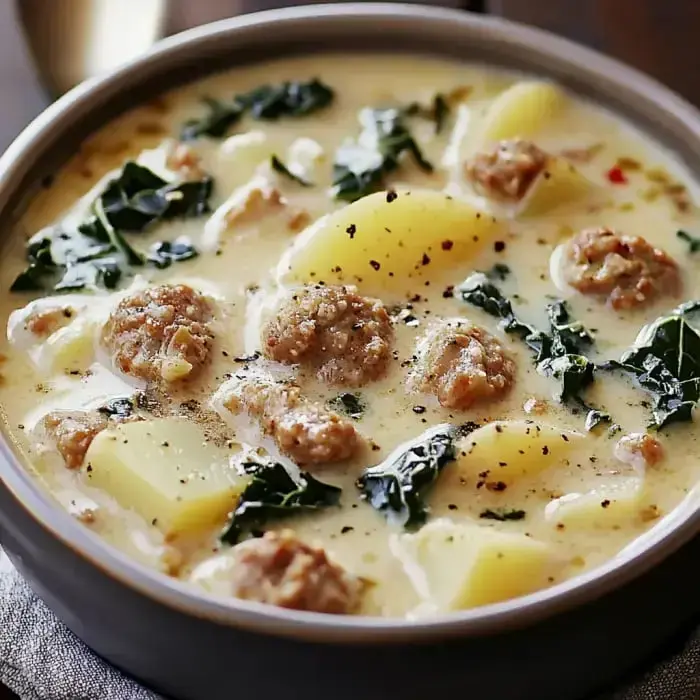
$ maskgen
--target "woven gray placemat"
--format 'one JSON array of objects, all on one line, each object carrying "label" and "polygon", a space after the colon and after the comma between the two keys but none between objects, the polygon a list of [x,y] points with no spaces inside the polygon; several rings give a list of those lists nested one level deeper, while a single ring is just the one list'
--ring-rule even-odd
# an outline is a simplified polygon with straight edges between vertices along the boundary
[{"label": "woven gray placemat", "polygon": [[[35,595],[0,551],[0,681],[24,700],[164,700],[155,694],[143,688],[98,657],[67,629]],[[700,628],[667,652],[671,655],[642,674],[639,678],[626,681],[619,690],[607,693],[594,700],[698,700],[700,696]]]}]

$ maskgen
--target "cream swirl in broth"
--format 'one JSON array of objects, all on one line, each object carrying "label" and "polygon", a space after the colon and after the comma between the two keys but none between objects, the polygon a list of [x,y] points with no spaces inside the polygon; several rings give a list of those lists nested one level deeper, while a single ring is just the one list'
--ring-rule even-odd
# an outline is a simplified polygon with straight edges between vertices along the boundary
[{"label": "cream swirl in broth", "polygon": [[700,297],[696,271],[700,231],[694,183],[673,156],[620,119],[548,82],[475,66],[407,56],[317,56],[270,63],[220,74],[165,95],[115,120],[94,136],[35,198],[2,254],[3,316],[9,330],[2,351],[0,398],[10,433],[28,464],[63,507],[110,543],[149,566],[215,594],[322,612],[411,617],[467,608],[515,597],[570,579],[610,559],[690,498],[700,472],[693,409],[700,392],[700,343],[691,302]]}]

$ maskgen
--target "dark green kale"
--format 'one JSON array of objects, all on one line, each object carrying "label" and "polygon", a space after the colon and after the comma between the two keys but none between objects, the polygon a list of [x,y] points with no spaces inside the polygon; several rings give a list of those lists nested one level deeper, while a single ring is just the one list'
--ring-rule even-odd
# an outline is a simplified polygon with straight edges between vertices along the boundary
[{"label": "dark green kale", "polygon": [[526,512],[522,510],[503,508],[496,508],[492,509],[488,508],[481,512],[479,517],[483,519],[489,519],[499,521],[516,521],[523,520],[526,516]]},{"label": "dark green kale", "polygon": [[194,258],[199,254],[189,239],[185,237],[181,237],[172,242],[168,241],[162,241],[154,243],[150,249],[147,258],[148,262],[152,264],[159,269],[164,269],[176,262],[182,262]]},{"label": "dark green kale", "polygon": [[449,115],[449,105],[446,99],[442,94],[438,93],[433,99],[432,104],[428,107],[416,102],[409,105],[405,110],[405,114],[409,116],[417,115],[435,122],[435,132],[440,134]]},{"label": "dark green kale", "polygon": [[212,189],[212,180],[208,177],[195,181],[169,183],[145,167],[133,162],[127,162],[118,176],[109,181],[102,193],[94,201],[90,218],[72,230],[59,225],[42,231],[29,241],[26,252],[29,265],[16,279],[10,291],[36,291],[50,289],[61,292],[81,290],[90,287],[116,288],[128,268],[144,266],[147,262],[160,266],[165,258],[165,248],[171,247],[170,262],[187,259],[197,253],[191,247],[186,251],[176,244],[165,244],[161,255],[147,257],[132,247],[123,233],[139,233],[160,222],[183,217],[196,217],[209,211],[209,199]]},{"label": "dark green kale", "polygon": [[282,463],[261,460],[245,462],[242,467],[252,478],[240,497],[238,503],[221,535],[221,540],[231,545],[235,544],[246,535],[258,535],[268,522],[289,517],[301,512],[318,510],[339,504],[341,492],[340,488],[321,482],[302,470],[296,475],[292,475]]},{"label": "dark green kale", "polygon": [[245,106],[235,98],[230,104],[210,97],[204,97],[202,100],[208,109],[207,113],[198,119],[190,119],[183,125],[180,135],[181,140],[190,141],[205,136],[213,138],[221,138],[225,136],[229,129],[239,121],[245,112]]},{"label": "dark green kale", "polygon": [[312,187],[314,184],[290,171],[286,165],[275,155],[271,155],[271,166],[276,172],[304,187]]},{"label": "dark green kale", "polygon": [[502,281],[506,280],[511,273],[510,267],[503,263],[495,263],[490,270],[485,273],[487,277],[491,280],[496,281]]},{"label": "dark green kale", "polygon": [[694,236],[683,230],[677,230],[676,236],[688,244],[689,252],[692,254],[700,251],[700,237]]},{"label": "dark green kale", "polygon": [[275,120],[282,116],[304,116],[324,108],[331,104],[335,95],[332,89],[317,79],[313,79],[309,82],[297,81],[285,82],[279,85],[264,85],[236,98],[245,108],[249,110],[253,118],[259,120]]},{"label": "dark green kale", "polygon": [[519,319],[513,310],[511,301],[504,297],[498,288],[482,273],[474,273],[457,290],[463,300],[500,319],[503,330],[520,338],[534,353],[538,372],[559,381],[558,400],[575,408],[586,411],[586,429],[591,430],[601,424],[611,420],[608,414],[587,404],[581,396],[594,381],[596,365],[583,354],[595,343],[592,334],[584,328],[582,324],[572,319],[565,302],[557,301],[546,306],[550,325],[549,333],[545,333]]},{"label": "dark green kale", "polygon": [[374,508],[384,514],[390,522],[409,528],[420,526],[426,520],[428,509],[424,502],[425,496],[445,466],[456,459],[455,439],[458,431],[451,425],[443,424],[430,429],[408,444],[400,446],[381,463],[366,470],[357,481],[357,486],[365,500]]},{"label": "dark green kale", "polygon": [[388,109],[366,109],[361,112],[360,119],[363,129],[357,143],[346,143],[337,150],[333,170],[333,183],[336,198],[350,202],[379,190],[384,186],[385,176],[399,168],[403,154],[408,154],[423,171],[433,172],[433,165],[424,158],[421,150],[405,124],[405,110],[390,108]]},{"label": "dark green kale", "polygon": [[[674,422],[691,421],[693,409],[700,398],[700,335],[687,321],[681,312],[655,320],[642,342],[629,350],[619,360],[606,363],[605,368],[622,371],[634,377],[641,388],[653,396],[652,412],[654,420],[652,426],[659,430]],[[690,302],[684,305],[690,311],[696,309],[700,302]]]},{"label": "dark green kale", "polygon": [[247,93],[235,96],[231,102],[225,102],[209,97],[203,99],[209,111],[199,119],[190,119],[183,126],[180,137],[185,141],[192,140],[205,136],[213,138],[222,138],[248,112],[255,120],[275,120],[283,116],[300,117],[327,107],[334,100],[334,91],[316,78],[307,82],[299,81],[284,82],[278,85],[264,85],[254,89]]},{"label": "dark green kale", "polygon": [[344,392],[328,401],[328,407],[332,410],[345,415],[353,419],[358,420],[363,416],[367,408],[366,404],[361,395],[357,393]]},{"label": "dark green kale", "polygon": [[133,399],[129,397],[120,397],[111,400],[98,408],[98,412],[109,418],[118,418],[123,419],[132,416],[135,410],[135,403]]}]

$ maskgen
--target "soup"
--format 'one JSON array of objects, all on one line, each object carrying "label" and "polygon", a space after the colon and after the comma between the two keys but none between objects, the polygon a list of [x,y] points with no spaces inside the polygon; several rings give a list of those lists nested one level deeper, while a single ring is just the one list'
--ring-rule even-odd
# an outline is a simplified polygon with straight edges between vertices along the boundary
[{"label": "soup", "polygon": [[700,472],[692,413],[700,392],[700,339],[693,318],[700,289],[693,273],[700,232],[692,180],[670,153],[615,116],[545,81],[483,67],[408,56],[365,55],[289,59],[220,74],[157,98],[116,120],[88,140],[35,198],[3,252],[3,315],[8,330],[2,356],[0,396],[10,435],[34,472],[59,503],[95,534],[144,564],[210,593],[316,612],[418,617],[485,605],[555,585],[611,560],[688,498]]}]

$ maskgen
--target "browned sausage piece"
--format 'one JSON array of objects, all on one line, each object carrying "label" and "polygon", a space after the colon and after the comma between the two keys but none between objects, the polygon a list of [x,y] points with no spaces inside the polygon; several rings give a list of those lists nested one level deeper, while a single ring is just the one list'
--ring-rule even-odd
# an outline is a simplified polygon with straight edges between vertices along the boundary
[{"label": "browned sausage piece", "polygon": [[84,457],[94,437],[103,430],[116,423],[138,420],[142,420],[141,416],[135,415],[121,416],[117,414],[109,415],[98,410],[57,410],[46,415],[43,420],[43,426],[48,436],[53,440],[67,467],[71,469],[78,469],[83,463]]},{"label": "browned sausage piece", "polygon": [[213,337],[210,325],[213,311],[210,301],[200,293],[185,285],[162,285],[157,287],[135,292],[121,301],[111,315],[103,330],[103,342],[111,354],[115,365],[126,374],[153,381],[165,380],[169,382],[195,375],[208,360]]},{"label": "browned sausage piece", "polygon": [[94,437],[108,426],[108,420],[106,416],[96,411],[54,411],[46,416],[43,423],[48,435],[52,438],[67,467],[71,469],[78,469],[83,463],[84,457]]},{"label": "browned sausage piece", "polygon": [[54,308],[42,311],[37,311],[29,315],[25,322],[25,326],[30,332],[39,337],[43,338],[47,337],[65,325],[71,320],[75,313],[74,309],[68,306],[64,307]]},{"label": "browned sausage piece", "polygon": [[547,154],[531,142],[520,139],[501,140],[492,151],[478,153],[465,163],[466,176],[478,193],[489,198],[512,203],[517,203],[525,196],[535,180],[545,169],[548,158]]},{"label": "browned sausage piece", "polygon": [[484,329],[466,320],[453,319],[443,321],[433,327],[419,343],[416,354],[417,359],[409,378],[409,389],[434,393],[442,406],[455,409],[467,409],[476,404],[485,403],[502,398],[513,386],[516,369],[515,363],[506,352],[497,338]]},{"label": "browned sausage piece", "polygon": [[305,398],[298,386],[259,375],[252,374],[232,378],[234,389],[225,401],[225,406],[234,414],[246,412],[259,423],[263,433],[271,437],[282,452],[301,465],[342,461],[353,456],[361,446],[362,440],[351,422]]},{"label": "browned sausage piece", "polygon": [[608,228],[584,229],[565,244],[563,260],[563,271],[566,282],[582,293],[604,297],[615,310],[629,309],[643,305],[662,295],[676,295],[680,291],[681,283],[679,270],[675,261],[663,250],[653,247],[642,237],[625,235]]},{"label": "browned sausage piece", "polygon": [[266,357],[287,364],[304,364],[316,369],[318,377],[323,381],[333,384],[360,386],[384,375],[390,362],[393,330],[389,316],[381,301],[358,295],[355,287],[313,285],[297,290],[281,307],[275,316],[263,330],[263,350]]},{"label": "browned sausage piece", "polygon": [[620,438],[616,444],[614,450],[614,454],[617,459],[637,469],[643,469],[656,464],[662,460],[664,456],[664,452],[662,444],[650,435],[646,433],[631,433]]},{"label": "browned sausage piece", "polygon": [[324,550],[307,545],[297,539],[293,532],[286,530],[281,532],[267,532],[263,537],[249,540],[235,546],[232,551],[235,562],[232,572],[232,592],[236,597],[292,609],[334,614],[350,614],[358,608],[364,587],[362,580],[350,574],[338,565],[329,560]]}]

